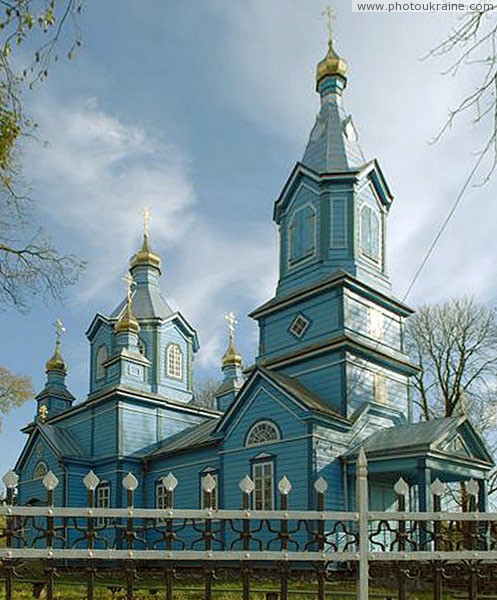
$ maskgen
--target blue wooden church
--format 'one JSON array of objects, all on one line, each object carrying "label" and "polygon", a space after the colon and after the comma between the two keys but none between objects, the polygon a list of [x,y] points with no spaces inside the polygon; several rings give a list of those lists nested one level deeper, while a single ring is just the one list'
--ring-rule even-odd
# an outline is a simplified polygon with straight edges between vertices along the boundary
[{"label": "blue wooden church", "polygon": [[60,480],[55,499],[59,505],[85,505],[86,491],[81,478],[91,469],[100,477],[95,499],[99,507],[120,507],[126,504],[122,476],[131,471],[140,482],[135,497],[138,506],[163,508],[165,500],[164,477],[171,471],[179,482],[175,491],[174,506],[185,508],[203,508],[202,479],[210,475],[215,481],[214,507],[239,508],[240,501],[239,480],[248,473],[255,486],[252,496],[253,509],[274,509],[278,482],[284,474],[291,482],[290,508],[314,507],[314,480],[322,475],[329,484],[326,500],[329,509],[353,509],[356,460],[361,445],[367,454],[370,477],[370,501],[373,509],[384,509],[393,503],[392,483],[401,476],[410,483],[412,509],[429,510],[431,481],[458,481],[473,478],[479,482],[479,508],[486,508],[485,481],[494,461],[465,414],[426,422],[413,422],[410,379],[417,369],[404,351],[404,320],[413,312],[393,295],[386,267],[387,218],[393,198],[377,160],[364,158],[353,121],[341,102],[347,82],[347,65],[330,44],[325,58],[317,65],[317,91],[320,97],[320,109],[301,160],[294,167],[274,205],[274,219],[279,230],[279,279],[274,297],[250,313],[259,325],[259,351],[253,365],[244,367],[236,349],[232,327],[222,363],[223,382],[217,391],[215,409],[196,405],[192,382],[193,357],[200,347],[196,331],[181,312],[172,310],[160,290],[161,258],[153,251],[147,229],[140,249],[131,259],[128,295],[111,314],[97,313],[86,332],[90,346],[90,387],[87,399],[78,403],[65,384],[67,369],[58,338],[54,354],[46,364],[47,384],[38,395],[35,419],[22,430],[29,436],[15,467],[20,477],[18,502],[35,504],[46,496],[40,479],[51,469]]}]

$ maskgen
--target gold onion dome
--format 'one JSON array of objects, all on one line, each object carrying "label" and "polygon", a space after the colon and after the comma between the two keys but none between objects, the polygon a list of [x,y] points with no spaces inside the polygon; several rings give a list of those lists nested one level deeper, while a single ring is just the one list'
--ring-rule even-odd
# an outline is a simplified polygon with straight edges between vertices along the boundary
[{"label": "gold onion dome", "polygon": [[234,345],[234,341],[232,337],[230,337],[229,345],[222,359],[222,366],[240,366],[242,363],[242,357],[235,349]]},{"label": "gold onion dome", "polygon": [[46,372],[53,371],[60,371],[67,374],[67,365],[60,351],[60,343],[57,341],[54,353],[50,359],[46,363],[45,368]]},{"label": "gold onion dome", "polygon": [[317,71],[316,76],[317,84],[318,86],[321,80],[328,76],[341,76],[345,81],[347,78],[348,66],[345,60],[337,55],[333,47],[333,43],[330,39],[328,43],[328,51],[324,59],[319,62],[317,66]]},{"label": "gold onion dome", "polygon": [[138,333],[140,329],[139,323],[134,316],[132,312],[130,302],[127,302],[125,309],[123,313],[117,322],[115,326],[115,331],[119,333],[120,332],[129,332]]},{"label": "gold onion dome", "polygon": [[132,258],[130,263],[132,268],[139,265],[152,266],[160,270],[161,263],[161,259],[158,255],[151,251],[150,245],[147,232],[145,233],[143,239],[142,247]]}]

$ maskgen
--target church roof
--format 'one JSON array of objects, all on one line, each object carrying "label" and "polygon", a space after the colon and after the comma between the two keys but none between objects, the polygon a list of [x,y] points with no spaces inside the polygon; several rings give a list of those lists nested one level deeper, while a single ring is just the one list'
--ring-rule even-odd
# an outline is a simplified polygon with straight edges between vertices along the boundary
[{"label": "church roof", "polygon": [[359,445],[347,452],[346,456],[356,456],[359,451],[359,447],[362,446],[367,455],[392,454],[407,451],[411,454],[419,452],[427,452],[435,449],[444,452],[453,453],[452,449],[444,442],[451,439],[461,432],[461,427],[466,425],[468,429],[465,436],[466,440],[477,446],[477,458],[493,464],[493,459],[480,435],[475,431],[466,415],[453,416],[397,426],[380,430],[374,433]]},{"label": "church roof", "polygon": [[71,434],[62,428],[47,424],[37,424],[42,434],[54,448],[60,456],[69,457],[83,457],[85,455]]},{"label": "church roof", "polygon": [[301,163],[307,167],[318,173],[325,173],[335,171],[344,171],[357,168],[365,164],[366,160],[358,141],[357,134],[350,116],[345,112],[339,98],[331,95],[324,99],[319,113],[311,133]]},{"label": "church roof", "polygon": [[[133,314],[138,320],[143,319],[166,319],[175,313],[162,295],[158,287],[152,286],[139,285],[135,290],[132,297],[132,302],[131,306]],[[110,315],[110,319],[118,319],[121,314],[124,310],[126,306],[126,299],[124,299]]]},{"label": "church roof", "polygon": [[333,409],[324,401],[295,379],[269,370],[259,366],[258,369],[267,377],[293,396],[308,409],[314,411],[336,418],[346,422],[350,422],[345,417]]},{"label": "church roof", "polygon": [[147,455],[147,458],[153,458],[159,455],[171,454],[185,450],[190,450],[197,447],[213,443],[217,440],[212,434],[220,418],[215,418],[205,422],[183,430],[174,435],[163,442],[154,451]]}]

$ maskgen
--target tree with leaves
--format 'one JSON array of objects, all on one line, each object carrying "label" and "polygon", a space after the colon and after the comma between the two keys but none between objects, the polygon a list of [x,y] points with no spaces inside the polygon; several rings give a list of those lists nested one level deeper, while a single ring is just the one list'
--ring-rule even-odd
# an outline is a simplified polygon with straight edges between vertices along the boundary
[{"label": "tree with leaves", "polygon": [[[27,194],[27,185],[20,160],[20,151],[23,140],[34,133],[35,125],[26,112],[24,102],[27,94],[48,77],[50,65],[57,60],[59,51],[66,46],[69,58],[81,43],[78,21],[82,0],[0,0],[0,309],[13,308],[22,312],[28,310],[33,297],[38,295],[59,300],[67,285],[74,283],[83,265],[76,257],[59,252],[45,232],[32,219],[33,200]],[[8,413],[11,407],[20,405],[33,395],[30,378],[13,374],[7,369],[0,366],[0,413]]]}]

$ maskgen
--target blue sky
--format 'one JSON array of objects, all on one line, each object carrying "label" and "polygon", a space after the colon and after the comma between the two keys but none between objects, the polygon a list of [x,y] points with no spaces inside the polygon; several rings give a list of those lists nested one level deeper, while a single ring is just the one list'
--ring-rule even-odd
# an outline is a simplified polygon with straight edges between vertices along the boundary
[{"label": "blue sky", "polygon": [[[163,259],[162,289],[169,300],[198,330],[202,347],[195,365],[199,377],[216,373],[226,342],[225,313],[233,309],[239,320],[237,344],[248,364],[256,355],[257,329],[246,314],[273,294],[277,276],[277,235],[272,219],[272,205],[296,161],[301,157],[320,102],[314,90],[315,67],[326,51],[326,31],[321,16],[325,3],[320,0],[146,0],[88,0],[81,22],[84,44],[73,61],[53,65],[47,82],[29,96],[29,109],[38,122],[43,143],[33,141],[24,147],[23,162],[37,201],[37,216],[60,248],[87,261],[88,265],[78,284],[67,290],[65,304],[47,306],[37,300],[28,316],[9,311],[0,313],[2,336],[0,363],[17,373],[30,375],[38,392],[45,382],[44,365],[54,346],[53,322],[59,317],[67,324],[63,353],[69,365],[68,386],[80,401],[86,397],[88,376],[88,348],[84,333],[97,310],[108,314],[124,296],[123,275],[141,237],[143,208],[148,205],[152,211],[151,242]],[[439,143],[429,145],[459,97],[474,84],[475,68],[463,70],[458,78],[443,76],[444,62],[419,59],[450,31],[457,14],[353,14],[348,1],[337,2],[337,49],[349,62],[349,83],[343,99],[355,122],[367,158],[378,158],[396,198],[389,221],[388,246],[390,272],[396,294],[401,297],[471,167],[481,133],[464,120]],[[497,263],[494,259],[494,184],[470,189],[408,301],[414,305],[472,292],[481,301],[492,302],[496,294]],[[12,466],[25,438],[18,431],[34,414],[34,401],[3,418],[1,473]]]}]

